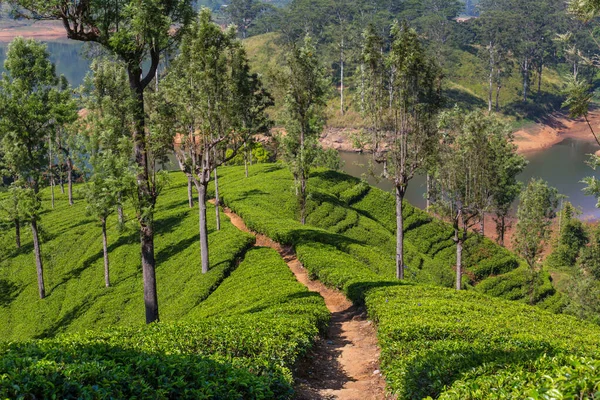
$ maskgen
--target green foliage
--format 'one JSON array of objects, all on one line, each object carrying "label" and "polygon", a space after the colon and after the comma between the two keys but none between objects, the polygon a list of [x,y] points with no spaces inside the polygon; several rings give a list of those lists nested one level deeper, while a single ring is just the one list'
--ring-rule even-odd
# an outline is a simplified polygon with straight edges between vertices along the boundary
[{"label": "green foliage", "polygon": [[[598,326],[583,323],[571,317],[554,315],[517,303],[498,300],[469,291],[456,293],[452,290],[419,286],[397,286],[392,288],[379,288],[369,291],[366,297],[366,304],[370,314],[377,322],[382,365],[390,389],[402,398],[419,399],[429,396],[436,398],[523,398],[537,389],[541,394],[555,387],[565,393],[593,393],[597,373],[593,368],[600,356],[597,349]],[[565,375],[566,371],[572,371],[574,375]]]},{"label": "green foliage", "polygon": [[248,251],[243,262],[206,300],[185,316],[186,323],[159,323],[140,328],[61,336],[55,339],[0,345],[0,396],[16,397],[25,394],[44,398],[59,397],[76,397],[107,398],[135,396],[141,398],[213,398],[266,399],[291,397],[291,369],[312,344],[319,331],[327,325],[329,314],[320,295],[310,292],[298,282],[278,253],[271,249],[257,248]]},{"label": "green foliage", "polygon": [[528,263],[531,269],[535,270],[537,260],[543,249],[544,242],[549,236],[551,219],[555,218],[555,209],[557,205],[557,189],[548,187],[547,183],[541,180],[532,179],[520,196],[520,201],[517,215],[518,221],[515,234],[515,247]]}]

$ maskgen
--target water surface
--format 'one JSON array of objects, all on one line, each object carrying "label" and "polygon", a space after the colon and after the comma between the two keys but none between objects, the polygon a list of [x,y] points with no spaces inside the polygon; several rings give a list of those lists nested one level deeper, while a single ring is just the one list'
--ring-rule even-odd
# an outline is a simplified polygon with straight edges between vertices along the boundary
[{"label": "water surface", "polygon": [[[595,175],[600,178],[600,170],[596,173],[587,163],[590,154],[597,150],[597,145],[590,142],[569,138],[558,144],[542,151],[527,154],[526,157],[529,162],[523,173],[519,176],[519,180],[526,183],[533,177],[543,179],[552,186],[557,188],[560,193],[568,196],[568,200],[582,210],[582,218],[600,218],[600,210],[596,208],[596,199],[591,196],[587,196],[582,192],[585,185],[581,182],[584,177]],[[349,174],[358,177],[366,177],[369,183],[385,190],[392,190],[392,183],[388,180],[378,181],[368,173],[369,155],[356,153],[341,152],[340,156],[345,163],[343,170]],[[410,181],[406,196],[409,202],[421,208],[425,208],[425,200],[424,195],[426,188],[426,181],[424,176],[418,176]],[[376,168],[377,172],[381,172],[381,168]]]}]

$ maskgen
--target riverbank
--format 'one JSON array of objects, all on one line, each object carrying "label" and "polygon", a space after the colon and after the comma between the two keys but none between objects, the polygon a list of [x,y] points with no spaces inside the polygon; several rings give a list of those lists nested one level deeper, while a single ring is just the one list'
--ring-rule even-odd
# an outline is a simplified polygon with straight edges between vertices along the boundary
[{"label": "riverbank", "polygon": [[3,26],[0,30],[0,43],[6,43],[10,42],[17,37],[32,38],[37,40],[44,41],[67,39],[66,31],[61,23],[57,21],[38,21],[31,24],[23,24],[15,21],[14,24]]},{"label": "riverbank", "polygon": [[[595,141],[584,118],[574,119],[569,118],[566,114],[556,113],[545,118],[543,122],[530,124],[514,132],[514,143],[517,145],[519,154],[531,153],[545,150],[569,138],[576,139],[582,141],[596,142]],[[360,148],[356,146],[354,138],[358,135],[359,130],[351,128],[326,128],[320,138],[320,141],[323,147],[347,152],[361,152]],[[589,116],[589,120],[592,127],[600,132],[600,109],[590,112]]]},{"label": "riverbank", "polygon": [[[518,152],[522,154],[527,153],[545,150],[569,138],[594,143],[595,139],[591,133],[588,125],[583,118],[575,119],[570,118],[566,115],[557,113],[547,117],[543,123],[538,123],[527,126],[515,132],[515,143],[518,147]],[[600,110],[595,110],[590,112],[588,118],[591,125],[595,130],[600,130]]]}]

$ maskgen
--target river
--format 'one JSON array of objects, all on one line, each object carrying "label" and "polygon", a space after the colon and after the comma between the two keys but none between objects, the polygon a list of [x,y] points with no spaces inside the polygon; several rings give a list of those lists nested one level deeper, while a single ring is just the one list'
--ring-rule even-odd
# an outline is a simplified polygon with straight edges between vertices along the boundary
[{"label": "river", "polygon": [[[520,181],[526,182],[533,177],[539,177],[558,189],[560,193],[566,195],[571,202],[582,210],[582,218],[600,218],[600,210],[596,208],[596,199],[590,196],[585,196],[582,190],[584,185],[581,181],[584,177],[593,175],[594,171],[586,163],[589,154],[597,150],[591,143],[574,139],[567,139],[562,142],[548,149],[526,155],[529,163],[525,170],[519,177]],[[83,43],[60,41],[47,42],[52,61],[56,64],[58,74],[65,75],[73,87],[80,85],[89,69],[90,61],[82,56]],[[340,155],[345,164],[343,168],[345,172],[357,177],[365,176],[371,184],[375,185],[385,190],[391,190],[392,186],[390,182],[385,180],[377,181],[367,174],[368,156],[364,154],[342,152]],[[417,176],[410,182],[406,197],[408,201],[420,207],[425,207],[425,180],[424,176]],[[7,44],[0,42],[0,72],[5,57]]]},{"label": "river", "polygon": [[[568,138],[560,143],[542,151],[526,154],[528,164],[523,173],[519,176],[519,180],[525,183],[534,177],[543,179],[552,186],[557,188],[560,193],[568,196],[568,200],[582,211],[581,217],[585,219],[600,219],[600,211],[596,206],[596,199],[591,196],[587,196],[582,192],[585,185],[581,182],[583,178],[594,175],[594,170],[586,163],[590,153],[597,151],[597,146],[590,142]],[[392,190],[392,183],[387,180],[378,181],[368,173],[369,156],[365,154],[341,152],[340,156],[344,162],[344,171],[354,176],[367,178],[368,182],[385,190]],[[409,202],[421,208],[425,207],[426,178],[421,175],[410,181],[406,196]]]}]

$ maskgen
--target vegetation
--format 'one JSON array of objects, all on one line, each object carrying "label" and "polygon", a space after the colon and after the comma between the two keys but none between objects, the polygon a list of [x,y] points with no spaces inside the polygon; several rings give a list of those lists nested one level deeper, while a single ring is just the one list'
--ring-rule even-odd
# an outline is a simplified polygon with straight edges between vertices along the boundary
[{"label": "vegetation", "polygon": [[[0,235],[0,285],[2,292],[0,299],[0,334],[4,340],[15,341],[33,338],[52,337],[60,333],[79,332],[86,329],[137,325],[143,320],[142,285],[135,221],[130,220],[135,211],[129,206],[124,210],[128,221],[121,231],[116,216],[109,216],[106,232],[111,239],[108,249],[111,262],[111,288],[105,288],[102,249],[102,235],[95,218],[88,217],[85,203],[81,198],[80,190],[75,190],[76,201],[74,206],[69,206],[67,198],[58,196],[55,209],[43,208],[42,213],[41,234],[46,270],[47,299],[35,301],[36,287],[35,270],[30,267],[33,261],[31,233],[23,233],[21,249],[15,249],[15,237],[13,229],[2,229]],[[253,242],[253,238],[224,221],[220,231],[215,230],[214,220],[209,221],[209,243],[214,251],[209,272],[204,275],[200,274],[196,263],[190,261],[198,258],[197,241],[197,216],[187,205],[185,179],[180,175],[175,175],[157,205],[156,223],[159,242],[156,259],[163,265],[158,271],[159,284],[158,289],[165,300],[163,311],[165,321],[174,322],[186,315],[211,293],[236,265],[236,261]],[[43,204],[49,204],[49,189],[41,190]]]},{"label": "vegetation", "polygon": [[42,398],[59,397],[75,397],[110,398],[135,396],[139,398],[291,398],[291,369],[311,345],[314,338],[328,322],[329,314],[320,296],[310,292],[295,279],[281,258],[274,250],[261,248],[249,251],[241,264],[208,299],[186,316],[189,322],[155,324],[141,328],[64,335],[54,339],[0,345],[0,394],[4,397],[34,396]]}]

